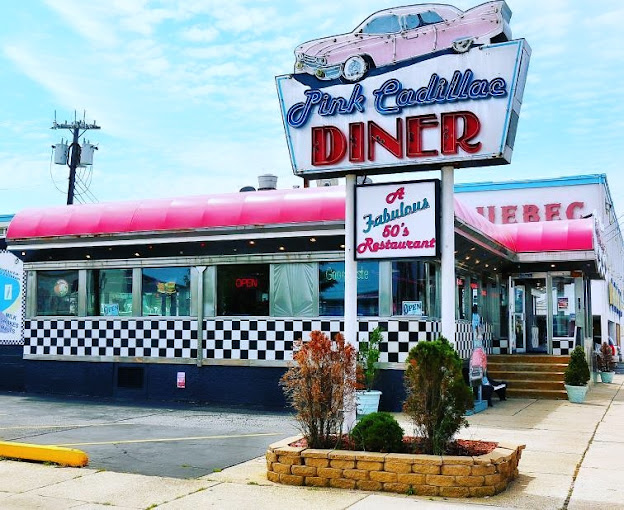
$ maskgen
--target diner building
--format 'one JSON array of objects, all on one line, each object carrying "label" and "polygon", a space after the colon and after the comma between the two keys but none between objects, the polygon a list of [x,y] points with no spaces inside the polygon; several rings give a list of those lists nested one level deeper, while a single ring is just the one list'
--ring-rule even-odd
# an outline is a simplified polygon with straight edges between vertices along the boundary
[{"label": "diner building", "polygon": [[[26,283],[22,349],[23,387],[26,391],[283,407],[285,402],[277,381],[292,358],[294,343],[316,329],[331,335],[344,331],[345,188],[338,185],[295,189],[277,189],[214,195],[30,209],[18,212],[8,225],[7,248],[23,262]],[[601,341],[610,336],[620,342],[622,270],[622,238],[604,175],[530,181],[457,185],[455,197],[456,324],[455,346],[461,357],[467,360],[473,347],[473,326],[479,324],[488,354],[531,354],[567,355],[577,343],[591,349],[592,338]],[[358,261],[357,281],[358,333],[360,342],[378,325],[386,332],[382,345],[381,409],[399,410],[403,396],[402,371],[409,350],[419,342],[432,340],[440,334],[440,263],[439,259]]]}]

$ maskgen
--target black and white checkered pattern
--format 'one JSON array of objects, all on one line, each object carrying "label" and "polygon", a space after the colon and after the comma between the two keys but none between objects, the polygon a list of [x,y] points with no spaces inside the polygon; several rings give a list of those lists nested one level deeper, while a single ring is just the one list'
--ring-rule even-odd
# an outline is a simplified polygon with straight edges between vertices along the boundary
[{"label": "black and white checkered pattern", "polygon": [[358,342],[364,342],[368,341],[368,334],[378,326],[385,332],[384,336],[386,341],[380,344],[380,362],[396,362],[403,363],[407,358],[409,352],[418,342],[435,340],[440,335],[441,323],[437,321],[415,320],[365,320],[360,318],[358,328]]},{"label": "black and white checkered pattern", "polygon": [[497,355],[498,354],[511,354],[509,347],[509,339],[492,338],[491,344],[492,346],[491,350],[491,354]]},{"label": "black and white checkered pattern", "polygon": [[472,324],[470,321],[462,320],[456,320],[456,331],[455,340],[456,344],[455,346],[456,350],[462,359],[469,359],[473,349],[473,339]]},{"label": "black and white checkered pattern", "polygon": [[262,318],[250,319],[211,319],[204,322],[204,338],[207,342],[203,358],[210,359],[273,360],[292,360],[293,354],[293,343],[298,340],[307,339],[312,331],[321,331],[333,337],[337,333],[344,333],[344,321],[338,319],[324,320],[306,320]]},{"label": "black and white checkered pattern", "polygon": [[[106,360],[117,358],[142,358],[193,359],[197,357],[197,321],[188,319],[125,319],[119,318],[85,319],[38,319],[25,321],[24,357],[56,356],[97,357]],[[344,333],[344,320],[337,318],[307,320],[286,318],[282,319],[254,317],[250,318],[208,319],[204,321],[204,338],[205,344],[203,358],[209,360],[253,360],[292,361],[294,341],[307,338],[312,331],[319,330],[333,337],[338,332]],[[386,340],[380,347],[381,353],[380,362],[404,363],[409,352],[418,342],[435,340],[440,335],[441,325],[439,321],[398,318],[394,319],[360,318],[358,320],[358,342],[366,342],[369,333],[378,326],[384,331]],[[472,348],[472,338],[469,323],[457,322],[456,347],[462,358],[469,358]]]},{"label": "black and white checkered pattern", "polygon": [[65,356],[88,357],[94,356],[108,358],[118,357],[191,359],[197,357],[197,320],[108,319],[42,319],[25,321],[24,334],[25,338],[24,349],[24,356]]},{"label": "black and white checkered pattern", "polygon": [[552,354],[556,356],[559,355],[570,355],[571,351],[575,348],[575,339],[573,338],[567,339],[563,339],[553,339],[552,344]]}]

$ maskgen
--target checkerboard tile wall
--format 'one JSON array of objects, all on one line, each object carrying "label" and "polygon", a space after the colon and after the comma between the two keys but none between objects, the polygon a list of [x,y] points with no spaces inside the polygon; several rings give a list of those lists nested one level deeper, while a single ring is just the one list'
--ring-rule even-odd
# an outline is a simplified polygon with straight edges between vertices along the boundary
[{"label": "checkerboard tile wall", "polygon": [[204,322],[204,336],[205,342],[204,359],[274,360],[292,361],[294,342],[301,339],[307,339],[312,331],[320,330],[332,337],[337,333],[344,333],[344,321],[338,319],[326,320],[309,320],[258,318],[252,319],[209,319]]},{"label": "checkerboard tile wall", "polygon": [[575,346],[575,339],[571,338],[572,339],[553,339],[552,344],[553,349],[552,350],[552,354],[556,356],[557,355],[570,355]]},{"label": "checkerboard tile wall", "polygon": [[381,353],[380,358],[380,362],[398,362],[403,363],[407,358],[409,352],[418,342],[435,340],[440,334],[441,325],[439,321],[399,320],[360,320],[358,330],[358,342],[364,342],[368,340],[368,334],[377,327],[387,332],[385,335],[387,341],[380,344],[380,349]]},{"label": "checkerboard tile wall", "polygon": [[[188,359],[196,358],[197,320],[120,319],[48,319],[26,320],[24,356],[58,356],[99,357],[105,360],[120,357],[145,358]],[[203,358],[209,360],[256,360],[287,361],[292,360],[294,342],[300,339],[307,339],[312,331],[319,330],[331,335],[344,331],[344,321],[340,319],[318,319],[312,320],[260,318],[238,319],[218,319],[204,320],[204,338],[205,344]],[[381,354],[380,361],[404,363],[409,352],[418,342],[435,340],[440,334],[441,326],[440,321],[358,318],[358,338],[360,342],[367,341],[368,333],[379,326],[386,332],[386,341],[380,346]],[[463,358],[470,357],[472,342],[469,325],[458,323],[458,351]]]},{"label": "checkerboard tile wall", "polygon": [[509,343],[508,339],[502,339],[492,338],[491,343],[492,347],[491,350],[491,354],[497,355],[498,354],[510,354]]},{"label": "checkerboard tile wall", "polygon": [[66,356],[89,357],[94,356],[107,358],[122,357],[153,358],[197,358],[197,320],[89,319],[39,319],[25,321],[24,336],[24,356]]}]

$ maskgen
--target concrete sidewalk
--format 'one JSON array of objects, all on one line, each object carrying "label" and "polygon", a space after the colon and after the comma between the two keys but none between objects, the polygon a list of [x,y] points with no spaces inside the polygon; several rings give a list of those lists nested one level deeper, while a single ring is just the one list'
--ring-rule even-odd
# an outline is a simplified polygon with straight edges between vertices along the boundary
[{"label": "concrete sidewalk", "polygon": [[[624,509],[624,488],[620,474],[624,469],[624,435],[621,430],[624,419],[624,375],[616,375],[613,384],[598,384],[592,387],[584,404],[570,404],[566,401],[546,401],[518,399],[495,403],[494,407],[469,418],[470,426],[460,436],[467,438],[525,443],[526,447],[519,467],[520,475],[504,493],[493,497],[458,500],[327,489],[283,486],[266,481],[264,457],[258,458],[198,479],[188,480],[117,473],[86,468],[64,468],[4,460],[0,462],[0,509],[98,509],[144,509],[148,508],[179,509],[213,508],[226,509],[342,509],[363,510],[383,508],[404,509],[520,508],[543,509]],[[404,415],[396,415],[409,434],[410,427]]]}]

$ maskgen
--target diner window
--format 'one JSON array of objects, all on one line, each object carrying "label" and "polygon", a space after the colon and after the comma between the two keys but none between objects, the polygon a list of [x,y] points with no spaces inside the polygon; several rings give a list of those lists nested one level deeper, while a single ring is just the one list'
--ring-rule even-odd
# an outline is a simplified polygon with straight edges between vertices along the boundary
[{"label": "diner window", "polygon": [[575,286],[574,279],[569,277],[552,277],[552,298],[553,326],[553,337],[575,337]]},{"label": "diner window", "polygon": [[432,298],[428,293],[428,278],[427,274],[432,269],[427,267],[434,265],[421,261],[394,261],[392,264],[392,285],[393,307],[393,315],[426,316],[438,316],[437,297],[434,289]]},{"label": "diner window", "polygon": [[269,294],[270,290],[269,279],[270,268],[268,264],[239,264],[235,265],[217,265],[217,316],[269,316]]},{"label": "diner window", "polygon": [[190,316],[190,267],[162,267],[160,268],[142,268],[142,316]]},{"label": "diner window", "polygon": [[[344,316],[345,272],[344,262],[328,262],[319,264],[319,316]],[[379,263],[372,261],[357,262],[357,315],[362,316],[379,316]]]},{"label": "diner window", "polygon": [[318,275],[316,263],[284,263],[282,264],[272,264],[271,269],[271,297],[270,302],[271,316],[286,317],[309,317],[318,315],[318,297],[317,293],[318,285]]},{"label": "diner window", "polygon": [[131,316],[133,299],[132,290],[132,269],[102,269],[102,270],[90,270],[87,275],[87,315],[94,316]]},{"label": "diner window", "polygon": [[42,316],[76,316],[78,313],[78,270],[56,270],[54,271],[37,271],[37,309],[36,314]]}]

